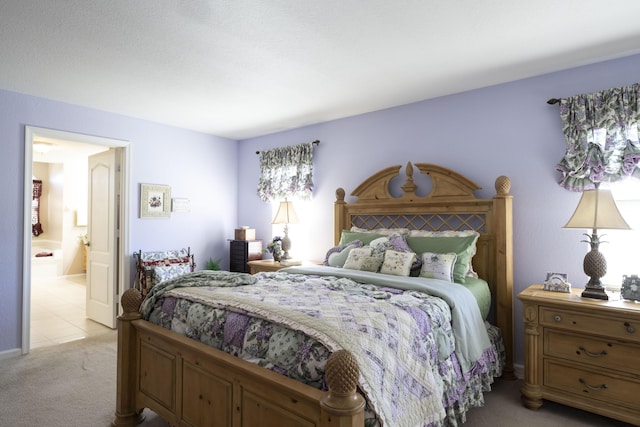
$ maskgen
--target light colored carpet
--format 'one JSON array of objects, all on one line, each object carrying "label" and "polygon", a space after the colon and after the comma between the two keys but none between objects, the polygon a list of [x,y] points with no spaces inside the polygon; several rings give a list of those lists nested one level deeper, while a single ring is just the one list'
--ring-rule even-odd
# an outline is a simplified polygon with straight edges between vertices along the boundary
[{"label": "light colored carpet", "polygon": [[[30,427],[35,426],[66,427],[105,427],[110,425],[115,407],[116,349],[116,332],[109,332],[102,335],[55,346],[35,349],[28,355],[0,361],[0,426]],[[486,394],[486,403],[484,407],[471,410],[465,426],[480,427],[512,426],[525,427],[553,426],[572,427],[584,426],[605,427],[621,427],[627,424],[547,401],[539,411],[529,411],[520,404],[520,382],[497,380],[491,392]],[[145,411],[146,418],[140,427],[168,427],[166,423],[151,411]]]}]

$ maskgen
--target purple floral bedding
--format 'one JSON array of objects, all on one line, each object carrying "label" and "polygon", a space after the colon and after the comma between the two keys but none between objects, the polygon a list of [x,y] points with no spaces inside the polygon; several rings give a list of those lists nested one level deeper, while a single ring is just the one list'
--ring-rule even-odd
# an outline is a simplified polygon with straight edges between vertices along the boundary
[{"label": "purple floral bedding", "polygon": [[[278,296],[273,298],[289,305],[300,305],[300,311],[315,316],[322,316],[290,296],[311,292],[341,293],[346,300],[361,303],[366,300],[372,305],[381,300],[396,305],[414,319],[421,341],[412,344],[424,358],[435,381],[430,392],[435,393],[441,408],[436,417],[422,424],[426,426],[456,426],[463,423],[470,408],[484,405],[483,392],[490,390],[494,377],[501,375],[504,361],[504,349],[499,329],[485,322],[484,326],[491,344],[466,372],[462,369],[455,351],[454,335],[451,326],[451,307],[440,298],[413,291],[360,283],[341,278],[278,272],[253,275],[227,273],[224,281],[218,279],[222,273],[215,276],[202,272],[197,272],[166,283],[160,288],[154,288],[144,302],[141,310],[145,319],[163,327],[317,388],[326,389],[323,379],[325,362],[336,343],[315,338],[299,330],[292,330],[286,323],[269,320],[267,316],[249,312],[240,306],[226,307],[200,296],[208,288],[214,291],[223,287],[228,292],[250,295],[254,299],[264,299],[257,290],[259,286]],[[365,426],[393,425],[389,416],[381,417],[368,397],[365,386],[363,395],[368,399]],[[191,278],[198,278],[199,286],[197,293],[189,286]]]}]

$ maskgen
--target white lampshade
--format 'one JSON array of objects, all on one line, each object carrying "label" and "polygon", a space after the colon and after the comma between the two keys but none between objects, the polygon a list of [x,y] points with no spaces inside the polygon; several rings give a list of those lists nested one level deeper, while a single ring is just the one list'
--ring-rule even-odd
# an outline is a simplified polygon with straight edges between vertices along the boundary
[{"label": "white lampshade", "polygon": [[279,202],[280,204],[277,212],[271,224],[294,224],[299,222],[299,220],[296,213],[292,202],[288,201]]},{"label": "white lampshade", "polygon": [[585,190],[574,213],[564,228],[601,229],[630,229],[629,225],[625,222],[616,205],[610,190],[592,189],[594,190]]}]

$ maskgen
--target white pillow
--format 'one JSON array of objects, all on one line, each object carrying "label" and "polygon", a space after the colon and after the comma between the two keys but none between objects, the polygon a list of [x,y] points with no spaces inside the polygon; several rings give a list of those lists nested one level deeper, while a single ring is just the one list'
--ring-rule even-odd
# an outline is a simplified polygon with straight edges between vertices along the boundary
[{"label": "white pillow", "polygon": [[373,251],[371,247],[366,246],[361,248],[355,248],[350,251],[344,266],[345,269],[350,269],[368,271],[377,272],[383,259],[379,256],[372,255]]},{"label": "white pillow", "polygon": [[426,252],[422,254],[422,265],[420,273],[420,277],[439,279],[454,283],[453,272],[457,255],[456,253],[434,253]]},{"label": "white pillow", "polygon": [[416,258],[416,254],[412,252],[401,252],[392,250],[388,250],[385,252],[384,259],[380,272],[386,274],[402,276],[408,277],[410,274],[411,268]]}]

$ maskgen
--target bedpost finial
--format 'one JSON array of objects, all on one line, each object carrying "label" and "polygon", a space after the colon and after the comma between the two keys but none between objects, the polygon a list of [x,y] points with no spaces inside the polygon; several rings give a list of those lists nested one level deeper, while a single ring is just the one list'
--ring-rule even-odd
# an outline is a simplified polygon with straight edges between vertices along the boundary
[{"label": "bedpost finial", "polygon": [[331,355],[326,364],[326,370],[327,382],[332,393],[340,395],[349,394],[355,392],[359,379],[360,371],[356,360],[352,353],[346,350],[338,350]]},{"label": "bedpost finial", "polygon": [[328,393],[321,401],[321,405],[328,413],[340,416],[354,414],[358,412],[363,411],[365,404],[364,398],[357,392],[357,385],[359,381],[360,371],[356,360],[352,353],[346,350],[338,350],[331,355],[327,361],[326,366],[326,378],[329,389]]},{"label": "bedpost finial", "polygon": [[510,191],[511,187],[511,183],[509,178],[506,176],[501,176],[496,179],[495,184],[495,188],[498,195],[508,195]]},{"label": "bedpost finial", "polygon": [[336,189],[336,200],[340,202],[344,202],[345,196],[345,191],[343,188],[340,188]]},{"label": "bedpost finial", "polygon": [[133,313],[138,313],[139,309],[142,302],[142,294],[136,289],[132,288],[126,290],[123,294],[121,300],[122,305],[124,314]]}]

